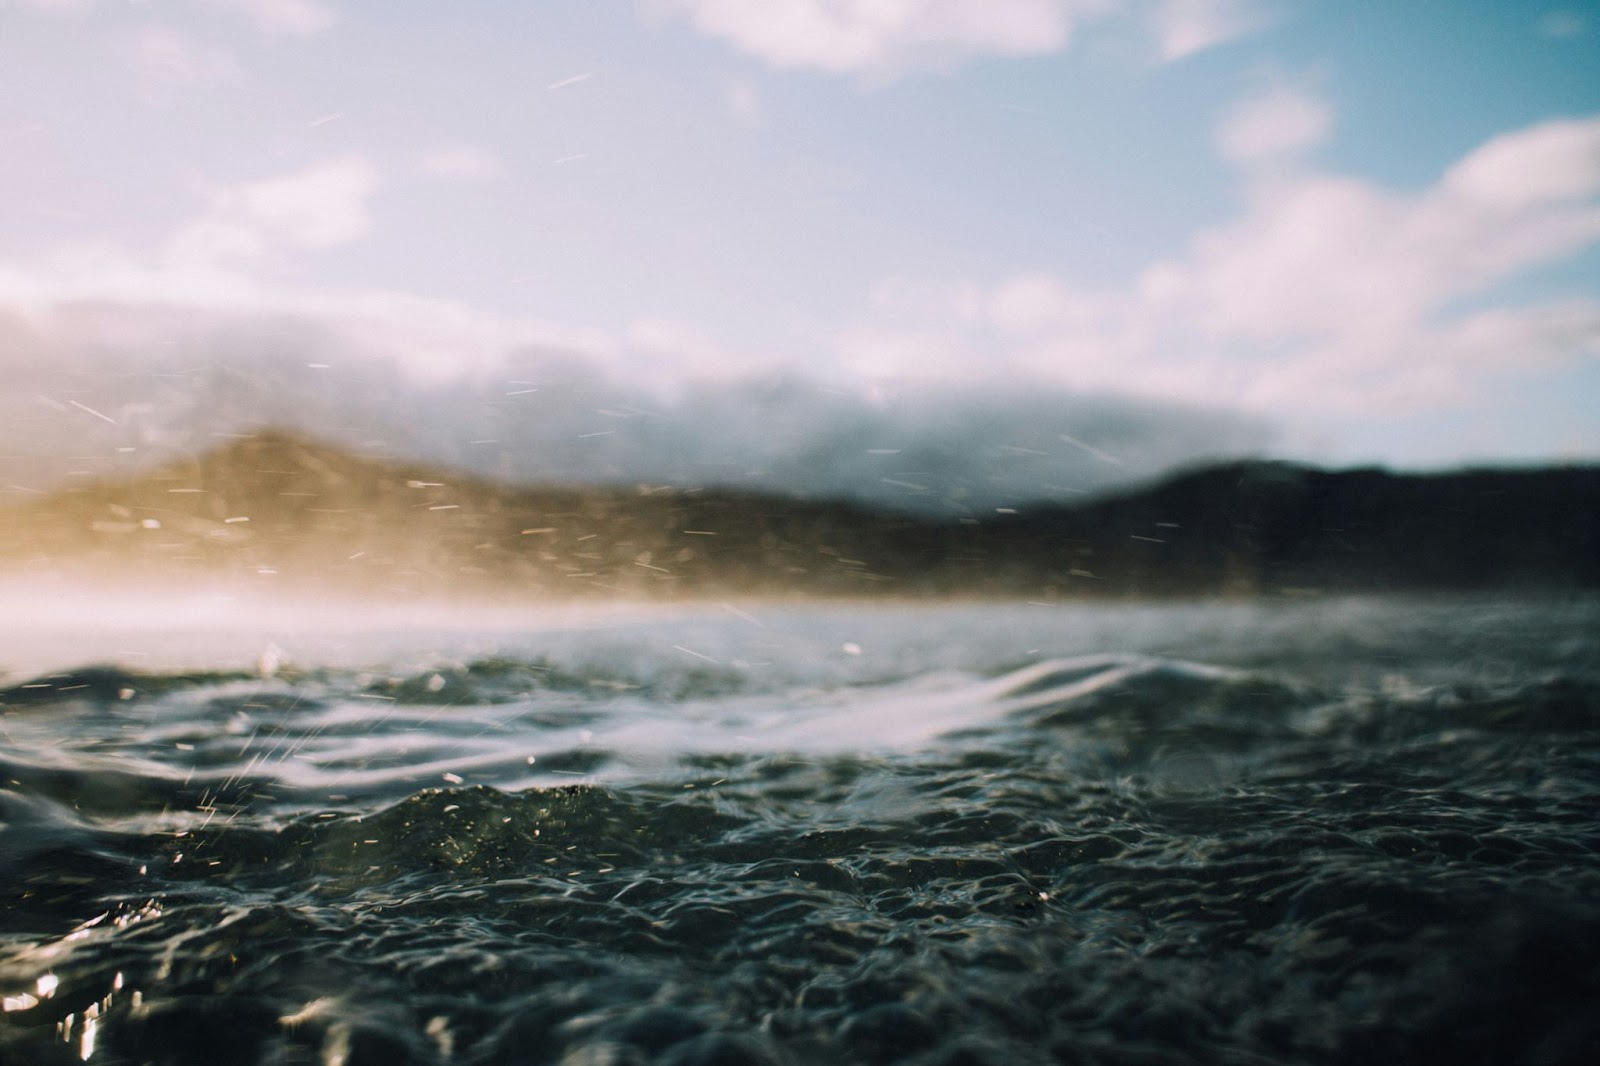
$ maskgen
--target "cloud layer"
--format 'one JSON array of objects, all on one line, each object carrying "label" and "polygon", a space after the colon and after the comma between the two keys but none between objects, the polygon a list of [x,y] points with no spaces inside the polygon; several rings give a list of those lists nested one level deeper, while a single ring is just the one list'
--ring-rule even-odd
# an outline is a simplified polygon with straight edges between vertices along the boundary
[{"label": "cloud layer", "polygon": [[181,228],[172,240],[169,254],[175,262],[202,265],[256,259],[280,250],[314,250],[330,248],[360,239],[371,227],[367,204],[379,181],[373,165],[357,155],[334,159],[282,176],[207,190],[209,207],[202,216]]},{"label": "cloud layer", "polygon": [[649,0],[649,6],[685,19],[692,27],[774,67],[864,76],[870,80],[886,80],[916,69],[945,69],[974,58],[1050,55],[1064,50],[1081,24],[1139,11],[1160,58],[1173,61],[1258,29],[1265,21],[1247,0],[1163,0],[1142,4],[1119,0],[770,0],[758,4],[735,0]]},{"label": "cloud layer", "polygon": [[955,377],[998,364],[1081,389],[1114,389],[1266,412],[1413,412],[1471,401],[1505,379],[1600,356],[1600,302],[1584,297],[1530,304],[1495,301],[1496,286],[1600,242],[1600,117],[1548,122],[1495,138],[1461,158],[1429,188],[1406,195],[1357,178],[1318,171],[1302,159],[1332,128],[1327,106],[1302,93],[1278,90],[1240,105],[1218,128],[1219,151],[1242,170],[1246,204],[1237,219],[1195,234],[1181,254],[1152,263],[1124,288],[1092,288],[1050,274],[1025,274],[992,282],[895,279],[878,287],[874,316],[846,336],[845,363],[880,379],[939,370]]},{"label": "cloud layer", "polygon": [[85,303],[40,316],[0,316],[0,343],[18,356],[12,390],[0,402],[1,497],[54,484],[75,471],[99,476],[135,470],[156,459],[205,451],[233,434],[267,426],[288,427],[364,450],[429,459],[514,481],[727,486],[828,498],[851,496],[914,510],[960,514],[1085,493],[1210,457],[1260,452],[1270,435],[1263,421],[1214,412],[1048,388],[999,385],[956,393],[938,387],[844,392],[797,372],[684,382],[669,396],[610,369],[594,352],[528,345],[500,351],[491,368],[445,380],[421,378],[378,350],[359,352],[339,325],[304,316],[207,312]]},{"label": "cloud layer", "polygon": [[1245,0],[1161,0],[1150,8],[1147,18],[1161,58],[1171,61],[1198,53],[1260,29],[1268,22],[1267,16],[1256,5]]}]

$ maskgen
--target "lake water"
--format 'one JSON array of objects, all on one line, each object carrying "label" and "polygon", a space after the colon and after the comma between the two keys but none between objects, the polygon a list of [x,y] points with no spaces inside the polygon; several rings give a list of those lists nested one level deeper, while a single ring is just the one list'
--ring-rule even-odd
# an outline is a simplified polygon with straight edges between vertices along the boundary
[{"label": "lake water", "polygon": [[1600,600],[1354,599],[1130,606],[730,604],[444,615],[82,603],[10,623],[0,648],[0,1063],[877,1063],[1590,1063],[1600,1055]]}]

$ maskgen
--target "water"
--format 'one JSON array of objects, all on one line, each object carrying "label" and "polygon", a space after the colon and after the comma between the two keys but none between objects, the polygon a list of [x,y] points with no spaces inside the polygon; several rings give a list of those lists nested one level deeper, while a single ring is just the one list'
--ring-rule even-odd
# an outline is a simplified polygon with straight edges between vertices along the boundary
[{"label": "water", "polygon": [[130,611],[88,629],[63,618],[8,633],[0,739],[0,1061],[7,1063],[850,1063],[1592,1063],[1600,1047],[1600,601],[1360,600],[1113,607],[715,605],[489,618],[221,616]]}]

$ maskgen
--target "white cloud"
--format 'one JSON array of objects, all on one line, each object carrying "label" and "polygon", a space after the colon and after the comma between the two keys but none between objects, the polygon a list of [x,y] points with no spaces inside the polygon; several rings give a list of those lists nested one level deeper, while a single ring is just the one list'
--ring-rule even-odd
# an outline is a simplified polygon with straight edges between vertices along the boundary
[{"label": "white cloud", "polygon": [[1444,184],[1451,193],[1495,209],[1512,210],[1591,196],[1600,184],[1600,151],[1596,147],[1597,119],[1580,120],[1557,120],[1492,140],[1451,169]]},{"label": "white cloud", "polygon": [[1176,60],[1211,48],[1256,31],[1265,24],[1266,18],[1254,0],[1160,0],[1148,13],[1148,23],[1163,60]]},{"label": "white cloud", "polygon": [[449,181],[474,182],[498,180],[507,177],[506,168],[496,155],[475,145],[457,144],[442,146],[426,153],[419,160],[419,168],[426,176]]},{"label": "white cloud", "polygon": [[169,27],[146,27],[137,33],[132,42],[129,55],[135,71],[148,88],[160,93],[229,80],[239,75],[241,69],[232,54],[226,49],[199,41]]},{"label": "white cloud", "polygon": [[1333,118],[1331,109],[1322,101],[1309,93],[1282,87],[1243,103],[1223,122],[1217,133],[1217,148],[1224,158],[1241,165],[1269,164],[1289,160],[1321,144],[1331,131]]},{"label": "white cloud", "polygon": [[235,11],[255,23],[258,28],[269,34],[310,35],[323,31],[335,22],[335,14],[329,6],[316,0],[201,0],[208,6]]},{"label": "white cloud", "polygon": [[210,206],[204,215],[180,229],[171,241],[169,253],[174,262],[198,264],[222,263],[254,258],[277,250],[330,248],[362,238],[371,227],[366,203],[378,184],[376,169],[362,157],[350,156],[317,164],[283,176],[209,190]]},{"label": "white cloud", "polygon": [[1258,0],[763,0],[640,0],[642,8],[683,18],[698,30],[774,67],[859,76],[877,83],[920,69],[944,70],[976,58],[1041,56],[1063,52],[1080,26],[1124,14],[1141,20],[1162,60],[1180,59],[1256,31],[1268,22]]},{"label": "white cloud", "polygon": [[977,56],[1023,56],[1049,54],[1063,49],[1079,19],[1107,11],[1117,0],[768,0],[759,4],[738,0],[654,0],[656,8],[681,14],[698,30],[776,67],[892,77],[914,67],[942,67]]},{"label": "white cloud", "polygon": [[[1435,408],[1485,396],[1501,378],[1546,371],[1600,356],[1600,301],[1587,297],[1518,306],[1497,295],[1497,286],[1600,243],[1600,117],[1540,124],[1496,138],[1466,155],[1421,193],[1402,194],[1361,179],[1307,170],[1248,185],[1247,206],[1237,219],[1196,234],[1181,254],[1151,264],[1125,288],[1089,289],[1048,274],[1025,274],[986,285],[895,280],[873,290],[873,319],[841,336],[838,355],[845,366],[878,377],[989,376],[999,368],[1088,389],[1107,389],[1270,412],[1366,413]],[[1223,125],[1218,147],[1233,159],[1249,163],[1303,150],[1324,135],[1329,116],[1313,99],[1275,94],[1235,112]]]},{"label": "white cloud", "polygon": [[[143,253],[109,243],[84,243],[60,248],[36,262],[0,264],[0,320],[12,315],[29,324],[43,350],[73,353],[107,352],[114,363],[135,365],[182,350],[203,361],[229,355],[229,336],[246,337],[255,348],[283,348],[282,335],[312,337],[319,352],[363,367],[394,367],[413,381],[438,385],[493,371],[511,353],[521,349],[580,353],[590,359],[614,362],[619,345],[597,331],[496,314],[456,301],[381,289],[298,285],[275,281],[274,259],[286,253],[330,248],[361,239],[371,227],[366,203],[379,184],[376,169],[360,156],[332,159],[283,175],[206,190],[206,207],[197,217],[178,227],[155,253]],[[0,352],[0,365],[18,372],[17,354]]]},{"label": "white cloud", "polygon": [[[256,338],[315,336],[317,353],[352,366],[387,366],[405,373],[410,381],[437,386],[496,371],[508,354],[520,349],[577,353],[610,366],[617,360],[618,344],[599,331],[495,314],[458,301],[380,289],[282,284],[225,264],[160,261],[117,247],[84,245],[23,266],[0,263],[0,320],[11,314],[30,324],[45,348],[73,352],[104,352],[125,369],[136,369],[182,350],[201,362],[229,357],[226,337],[231,329]],[[17,372],[14,353],[0,356],[0,365]]]},{"label": "white cloud", "polygon": [[1529,267],[1563,258],[1600,239],[1600,118],[1543,124],[1493,139],[1458,162],[1434,186],[1419,195],[1399,196],[1368,182],[1339,176],[1310,174],[1260,190],[1249,214],[1237,223],[1201,235],[1186,261],[1165,266],[1186,292],[1196,318],[1221,331],[1260,338],[1362,328],[1363,323],[1419,320],[1454,298],[1482,291]]}]

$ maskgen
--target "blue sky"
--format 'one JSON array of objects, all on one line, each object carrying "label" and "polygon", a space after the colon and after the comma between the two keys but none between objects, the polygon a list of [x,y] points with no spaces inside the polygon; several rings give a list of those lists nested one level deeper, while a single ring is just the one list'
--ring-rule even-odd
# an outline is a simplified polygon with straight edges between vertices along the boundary
[{"label": "blue sky", "polygon": [[[517,476],[691,476],[654,453],[667,437],[623,425],[622,415],[678,420],[672,441],[703,434],[765,475],[825,450],[842,402],[870,455],[1059,452],[1022,471],[966,470],[1005,496],[1134,476],[1210,454],[1273,452],[1333,464],[1376,461],[1404,467],[1600,458],[1600,4],[1317,4],[1292,0],[558,0],[532,4],[239,0],[0,0],[0,368],[11,376],[9,457],[69,451],[72,467],[167,444],[201,413],[220,426],[207,364],[238,365],[292,415],[309,389],[328,431],[470,460],[472,440],[558,447],[571,462],[546,472],[526,454],[508,460]],[[519,423],[504,399],[543,389],[548,403]],[[556,379],[582,366],[587,390],[558,405]],[[571,441],[615,437],[588,471]],[[851,474],[848,490],[907,480],[876,470]],[[1088,473],[1077,442],[1110,457]],[[1007,438],[1003,410],[1035,420]]]}]

